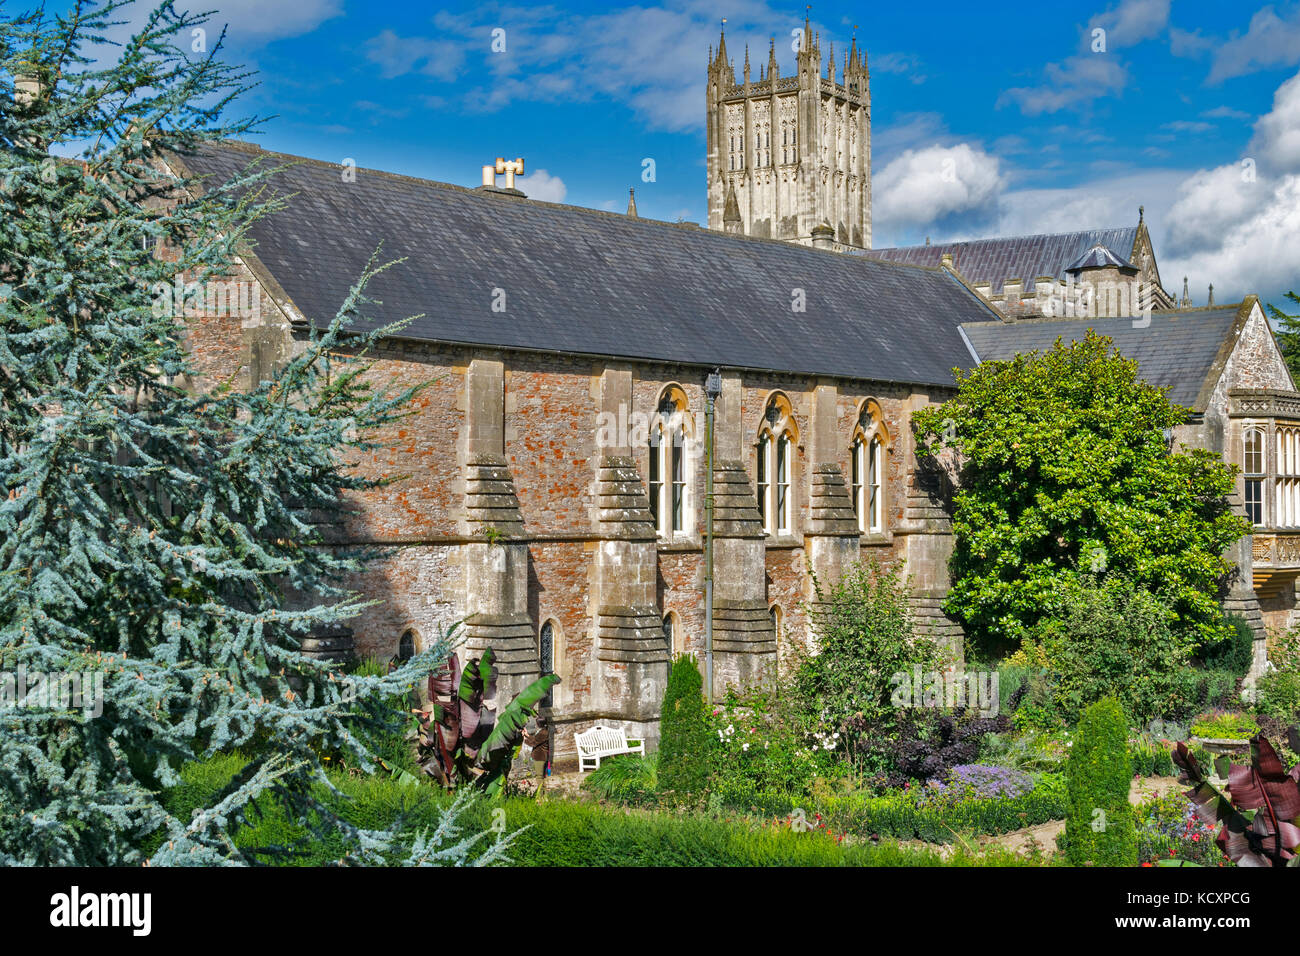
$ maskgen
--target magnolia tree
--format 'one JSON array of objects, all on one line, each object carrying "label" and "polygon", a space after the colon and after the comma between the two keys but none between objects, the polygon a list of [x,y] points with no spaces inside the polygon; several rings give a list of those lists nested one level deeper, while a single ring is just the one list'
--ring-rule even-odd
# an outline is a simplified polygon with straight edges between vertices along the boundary
[{"label": "magnolia tree", "polygon": [[1224,551],[1251,529],[1229,504],[1237,473],[1216,454],[1202,449],[1171,450],[1169,434],[1186,420],[1187,409],[1171,404],[1163,391],[1140,380],[1137,364],[1112,351],[1110,340],[1090,332],[1084,341],[1005,361],[989,361],[958,377],[958,395],[944,405],[919,412],[914,420],[921,457],[937,456],[944,447],[955,449],[961,467],[953,500],[954,551],[950,564],[952,579],[946,610],[966,623],[968,634],[996,650],[1032,635],[1041,619],[1057,612],[1061,597],[1081,575],[1134,585],[1164,597],[1175,615],[1175,636],[1189,649],[1222,640],[1228,633],[1217,598],[1233,567]]},{"label": "magnolia tree", "polygon": [[[369,447],[376,429],[399,416],[412,391],[388,395],[368,388],[358,357],[379,334],[354,335],[350,324],[365,308],[366,271],[334,317],[272,379],[243,392],[224,388],[198,395],[180,386],[196,378],[180,319],[154,307],[154,289],[182,273],[197,283],[230,274],[250,224],[276,207],[257,188],[269,171],[251,167],[227,182],[201,184],[171,175],[162,161],[169,153],[248,133],[255,122],[226,120],[226,107],[250,83],[247,74],[222,63],[220,37],[196,54],[191,38],[204,21],[161,5],[123,45],[101,43],[128,4],[83,2],[58,18],[43,11],[0,19],[0,619],[0,678],[79,675],[100,687],[93,706],[71,707],[59,695],[11,694],[0,713],[0,864],[125,864],[143,862],[142,846],[159,845],[155,864],[248,862],[233,840],[253,799],[282,804],[288,814],[350,835],[354,861],[393,850],[392,835],[352,829],[322,804],[320,752],[341,752],[363,768],[371,765],[364,739],[389,718],[383,704],[429,673],[447,650],[434,647],[387,676],[347,678],[298,652],[302,637],[354,617],[364,604],[344,583],[377,555],[325,545],[347,513],[347,494],[373,484],[349,468],[349,454]],[[160,797],[183,763],[237,747],[254,758],[214,805],[185,820],[171,816]],[[436,841],[455,829],[448,823],[414,847],[413,862],[447,861]],[[464,860],[472,839],[457,843],[450,860]],[[161,243],[175,259],[154,254]]]}]

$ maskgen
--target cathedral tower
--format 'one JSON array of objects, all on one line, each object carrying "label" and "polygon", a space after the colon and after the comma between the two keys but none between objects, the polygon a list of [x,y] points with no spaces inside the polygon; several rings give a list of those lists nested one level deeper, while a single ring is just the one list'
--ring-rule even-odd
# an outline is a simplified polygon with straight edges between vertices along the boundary
[{"label": "cathedral tower", "polygon": [[781,77],[772,40],[767,66],[754,81],[746,48],[742,81],[738,84],[734,65],[728,58],[723,33],[716,55],[710,50],[707,90],[708,207],[710,229],[812,244],[814,230],[825,224],[833,230],[835,248],[871,247],[870,122],[869,76],[865,51],[859,53],[855,38],[838,79],[833,46],[825,77],[819,43],[807,19],[799,44],[796,76]]}]

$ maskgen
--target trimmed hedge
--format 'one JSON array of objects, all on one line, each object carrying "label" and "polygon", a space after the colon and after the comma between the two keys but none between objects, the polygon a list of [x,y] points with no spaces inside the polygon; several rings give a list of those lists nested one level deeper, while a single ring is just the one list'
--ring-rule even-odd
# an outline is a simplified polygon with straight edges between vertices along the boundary
[{"label": "trimmed hedge", "polygon": [[1066,771],[1069,804],[1065,831],[1060,842],[1071,865],[1137,866],[1137,845],[1133,813],[1129,800],[1133,770],[1127,747],[1128,721],[1119,703],[1111,697],[1088,706],[1079,722]]},{"label": "trimmed hedge", "polygon": [[679,655],[672,663],[662,706],[658,758],[658,784],[661,790],[670,791],[686,796],[697,794],[706,786],[711,765],[710,756],[712,740],[708,726],[702,688],[702,679],[695,656]]}]

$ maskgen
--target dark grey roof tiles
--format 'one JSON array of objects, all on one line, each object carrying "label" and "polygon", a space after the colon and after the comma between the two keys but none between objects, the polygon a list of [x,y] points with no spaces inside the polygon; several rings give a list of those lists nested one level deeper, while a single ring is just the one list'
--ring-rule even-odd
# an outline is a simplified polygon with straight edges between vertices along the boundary
[{"label": "dark grey roof tiles", "polygon": [[1112,339],[1116,348],[1125,356],[1138,361],[1141,378],[1157,387],[1169,387],[1169,400],[1203,413],[1201,393],[1239,316],[1239,305],[1224,308],[1152,313],[1148,327],[1137,327],[1133,318],[1056,319],[1052,320],[966,324],[963,329],[981,361],[1010,359],[1017,353],[1048,351],[1059,337],[1066,344],[1084,339],[1089,329]]},{"label": "dark grey roof tiles", "polygon": [[1005,280],[1021,280],[1027,290],[1038,277],[1049,276],[1065,279],[1067,267],[1098,243],[1127,260],[1133,253],[1139,228],[1135,227],[1060,234],[994,238],[934,245],[867,250],[862,255],[884,261],[934,267],[940,266],[944,254],[953,255],[955,270],[972,284],[992,283],[992,294],[1001,294]]},{"label": "dark grey roof tiles", "polygon": [[[949,274],[829,253],[782,242],[752,239],[573,207],[529,201],[359,169],[354,183],[344,183],[338,166],[304,160],[275,175],[274,189],[289,196],[287,209],[252,226],[255,253],[307,320],[322,324],[331,318],[380,242],[383,259],[407,259],[373,281],[368,292],[381,303],[367,310],[374,322],[385,323],[423,313],[402,335],[432,341],[817,374],[914,384],[952,385],[951,369],[970,361],[957,329],[963,323],[987,321],[996,313]],[[227,143],[184,158],[191,171],[224,180],[259,155],[274,166],[297,159]],[[495,289],[505,290],[506,312],[492,312]],[[793,311],[797,290],[803,290],[807,311]]]}]

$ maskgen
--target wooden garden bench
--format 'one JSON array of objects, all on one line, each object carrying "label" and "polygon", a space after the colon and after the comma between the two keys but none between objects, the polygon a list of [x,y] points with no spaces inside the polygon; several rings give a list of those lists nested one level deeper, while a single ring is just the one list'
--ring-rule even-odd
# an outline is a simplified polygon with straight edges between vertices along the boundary
[{"label": "wooden garden bench", "polygon": [[599,768],[602,759],[617,755],[634,753],[645,756],[645,740],[627,738],[623,729],[597,725],[584,732],[574,735],[580,761],[580,772]]}]

